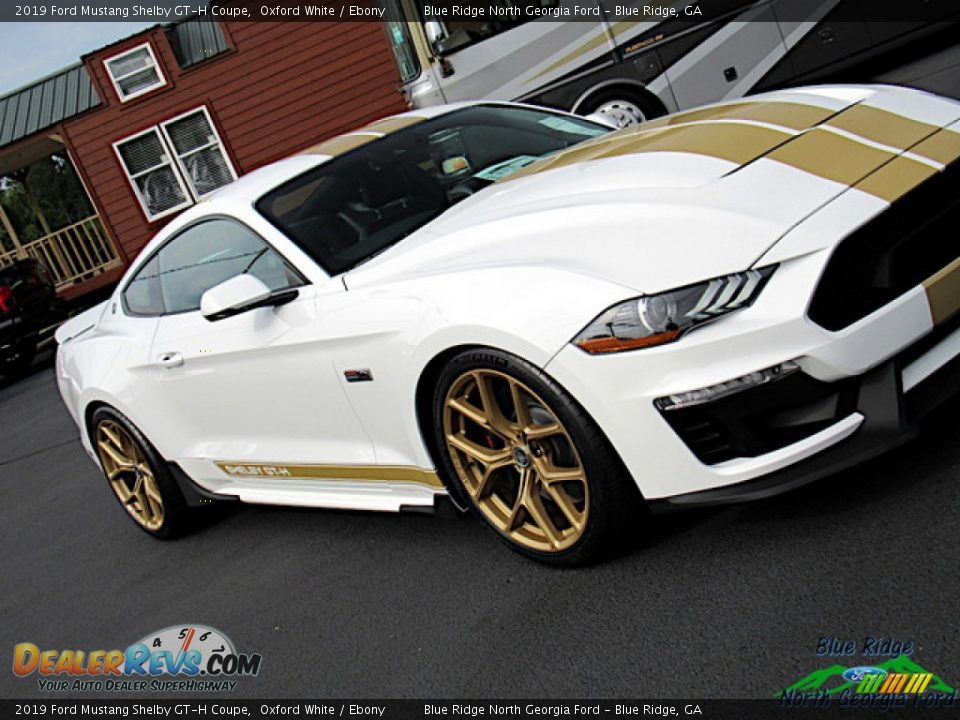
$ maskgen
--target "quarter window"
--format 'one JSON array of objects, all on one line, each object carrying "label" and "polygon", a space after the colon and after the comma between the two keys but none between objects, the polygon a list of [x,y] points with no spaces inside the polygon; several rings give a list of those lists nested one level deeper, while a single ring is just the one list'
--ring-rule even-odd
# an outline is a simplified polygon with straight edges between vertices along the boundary
[{"label": "quarter window", "polygon": [[166,85],[166,81],[153,53],[150,43],[146,43],[106,60],[104,64],[121,102],[125,102],[158,88]]},{"label": "quarter window", "polygon": [[155,316],[163,313],[163,304],[161,296],[158,269],[158,258],[155,256],[143,266],[128,285],[124,292],[124,301],[127,309],[133,314]]},{"label": "quarter window", "polygon": [[305,281],[266,242],[243,224],[226,219],[213,219],[191,226],[165,244],[137,274],[124,291],[124,298],[127,309],[134,314],[149,315],[180,313],[199,310],[201,296],[209,289],[237,275],[252,274],[274,291],[302,285]]}]

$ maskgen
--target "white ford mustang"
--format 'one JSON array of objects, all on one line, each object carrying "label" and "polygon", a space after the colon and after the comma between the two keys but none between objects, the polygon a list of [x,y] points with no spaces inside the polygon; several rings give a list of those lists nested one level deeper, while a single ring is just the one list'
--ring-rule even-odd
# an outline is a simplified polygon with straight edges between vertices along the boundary
[{"label": "white ford mustang", "polygon": [[133,263],[110,300],[61,327],[56,372],[61,392],[87,449],[131,519],[154,537],[171,538],[186,529],[193,506],[214,500],[376,510],[432,507],[441,495],[471,509],[512,547],[533,558],[564,565],[592,560],[641,521],[646,508],[688,506],[766,497],[878,453],[910,436],[922,415],[956,388],[960,294],[960,103],[894,87],[835,86],[785,91],[700,109],[616,132],[583,118],[514,104],[462,104],[396,115],[249,174],[169,223]]}]

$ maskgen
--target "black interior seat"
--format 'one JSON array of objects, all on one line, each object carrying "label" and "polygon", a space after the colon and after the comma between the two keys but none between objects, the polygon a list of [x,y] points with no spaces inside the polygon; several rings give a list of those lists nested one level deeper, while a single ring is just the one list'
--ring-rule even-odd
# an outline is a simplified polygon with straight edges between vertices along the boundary
[{"label": "black interior seat", "polygon": [[372,234],[392,225],[402,218],[417,216],[426,213],[436,213],[446,208],[449,203],[445,192],[439,183],[420,168],[410,163],[395,162],[379,165],[367,163],[358,179],[360,201],[351,207],[364,216],[360,221],[368,233]]},{"label": "black interior seat", "polygon": [[354,185],[338,177],[329,177],[322,182],[319,188],[312,193],[296,211],[295,218],[289,222],[290,231],[298,243],[301,243],[310,254],[317,256],[337,255],[362,241],[365,235],[360,228],[346,218],[343,213],[354,191]]}]

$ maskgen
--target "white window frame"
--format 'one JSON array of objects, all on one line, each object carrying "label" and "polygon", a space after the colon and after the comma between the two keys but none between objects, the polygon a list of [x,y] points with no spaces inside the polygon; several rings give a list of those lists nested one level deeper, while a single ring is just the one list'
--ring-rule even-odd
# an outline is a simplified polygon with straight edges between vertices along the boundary
[{"label": "white window frame", "polygon": [[[153,126],[135,134],[126,137],[113,143],[113,148],[120,164],[121,168],[129,183],[146,219],[151,222],[181,210],[194,204],[195,201],[191,192],[184,182],[181,172],[172,158],[163,134],[157,126]],[[156,214],[151,214],[142,197],[136,179],[159,168],[169,166],[185,198],[184,202]],[[132,175],[129,171],[120,150],[120,146],[138,138],[152,133],[156,135],[164,152],[164,162]]]},{"label": "white window frame", "polygon": [[[113,85],[116,94],[121,103],[125,103],[136,98],[166,86],[168,83],[162,68],[158,62],[151,43],[146,42],[116,55],[106,58],[103,62],[104,68]],[[142,71],[142,69],[118,77],[114,76],[109,63],[140,51],[146,47],[153,67],[157,74],[160,82],[124,96],[118,81]]]},{"label": "white window frame", "polygon": [[[213,147],[219,147],[227,168],[232,176],[232,180],[236,180],[238,176],[224,144],[214,123],[207,107],[202,105],[163,121],[159,125],[168,149],[175,160],[183,180],[188,186],[190,195],[197,200],[216,190],[209,191],[201,195],[195,190],[189,173],[182,160],[188,156]],[[196,114],[202,111],[213,135],[214,141],[189,151],[182,156],[178,154],[167,127],[185,117]]]},{"label": "white window frame", "polygon": [[[121,167],[148,222],[152,222],[192,206],[208,193],[201,195],[194,190],[189,174],[175,148],[166,126],[183,118],[202,111],[214,136],[216,142],[207,144],[185,153],[186,156],[217,145],[221,150],[224,161],[234,181],[238,176],[226,147],[213,121],[207,106],[201,105],[113,143],[113,148]],[[166,166],[170,167],[185,198],[184,202],[152,216],[140,193],[135,179]],[[132,175],[129,172],[119,147],[130,141],[154,132],[159,140],[164,152],[162,163]]]}]

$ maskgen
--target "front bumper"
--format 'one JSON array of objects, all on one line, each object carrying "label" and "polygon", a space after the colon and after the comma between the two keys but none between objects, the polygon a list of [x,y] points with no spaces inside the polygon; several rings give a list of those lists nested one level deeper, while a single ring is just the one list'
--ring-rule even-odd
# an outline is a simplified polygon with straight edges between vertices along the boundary
[{"label": "front bumper", "polygon": [[[686,507],[708,506],[763,499],[791,490],[872,458],[909,440],[916,434],[922,418],[952,396],[960,386],[960,358],[955,357],[908,391],[903,389],[920,361],[911,350],[896,358],[886,362],[861,377],[838,383],[845,385],[840,394],[854,397],[854,408],[839,423],[845,422],[855,430],[848,437],[809,457],[757,479],[719,488],[674,496],[655,502],[658,510]],[[949,343],[960,347],[960,330],[956,330],[950,337]]]},{"label": "front bumper", "polygon": [[[591,356],[572,346],[560,350],[546,370],[577,398],[609,437],[646,499],[653,505],[692,506],[756,499],[783,492],[879,454],[915,435],[918,419],[957,389],[960,334],[956,321],[935,326],[928,293],[920,285],[838,333],[828,331],[808,320],[806,307],[829,255],[826,250],[783,262],[754,306],[699,329],[672,345],[607,356]],[[781,423],[767,423],[760,435],[751,436],[740,423],[733,452],[711,458],[700,452],[656,407],[656,399],[717,384],[789,361],[796,361],[803,371],[763,388],[750,389],[717,404],[723,420],[737,429],[739,418],[722,404],[749,403],[748,393],[777,394],[776,385],[800,382],[794,407],[766,407]],[[778,440],[770,442],[771,424]]]}]

